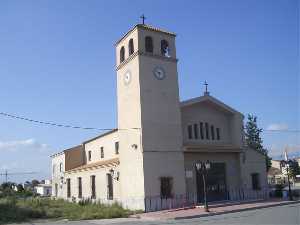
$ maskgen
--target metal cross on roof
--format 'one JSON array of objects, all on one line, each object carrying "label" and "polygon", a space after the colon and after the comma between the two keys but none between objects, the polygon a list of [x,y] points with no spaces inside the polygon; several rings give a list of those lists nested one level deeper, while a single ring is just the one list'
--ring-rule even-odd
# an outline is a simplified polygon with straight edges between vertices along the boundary
[{"label": "metal cross on roof", "polygon": [[143,26],[145,23],[146,16],[145,18],[144,14],[143,14],[139,17],[143,20],[142,21]]},{"label": "metal cross on roof", "polygon": [[204,84],[205,86],[205,91],[207,94],[208,90],[208,84],[205,80]]}]

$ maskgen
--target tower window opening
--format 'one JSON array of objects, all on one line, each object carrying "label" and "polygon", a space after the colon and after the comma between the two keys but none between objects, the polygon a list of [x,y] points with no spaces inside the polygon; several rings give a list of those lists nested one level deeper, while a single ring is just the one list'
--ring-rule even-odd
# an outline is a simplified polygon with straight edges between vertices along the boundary
[{"label": "tower window opening", "polygon": [[166,40],[162,40],[161,43],[161,54],[166,57],[170,57],[170,51],[168,42]]},{"label": "tower window opening", "polygon": [[133,39],[130,39],[129,42],[128,47],[129,51],[129,55],[132,55],[134,52],[134,46]]},{"label": "tower window opening", "polygon": [[146,36],[145,39],[145,48],[146,52],[151,53],[153,53],[153,41],[152,37],[148,36]]},{"label": "tower window opening", "polygon": [[125,49],[123,45],[120,50],[120,63],[122,63],[125,59]]}]

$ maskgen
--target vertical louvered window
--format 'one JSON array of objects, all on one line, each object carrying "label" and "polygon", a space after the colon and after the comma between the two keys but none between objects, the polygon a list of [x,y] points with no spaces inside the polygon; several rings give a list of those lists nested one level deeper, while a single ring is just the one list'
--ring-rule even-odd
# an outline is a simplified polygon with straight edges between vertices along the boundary
[{"label": "vertical louvered window", "polygon": [[209,140],[210,139],[209,132],[209,125],[206,121],[205,125],[206,139]]}]

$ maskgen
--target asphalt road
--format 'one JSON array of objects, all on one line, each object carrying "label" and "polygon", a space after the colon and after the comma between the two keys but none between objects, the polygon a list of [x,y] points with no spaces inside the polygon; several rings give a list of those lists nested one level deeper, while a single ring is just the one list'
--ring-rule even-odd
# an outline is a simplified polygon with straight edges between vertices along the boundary
[{"label": "asphalt road", "polygon": [[144,221],[137,219],[124,219],[102,220],[78,221],[59,221],[31,223],[25,223],[22,225],[90,225],[155,225],[170,225],[174,224],[183,225],[198,225],[202,224],[227,225],[290,225],[300,225],[300,204],[294,204],[290,205],[280,206],[274,207],[247,211],[206,217],[190,219],[178,220],[154,221]]}]

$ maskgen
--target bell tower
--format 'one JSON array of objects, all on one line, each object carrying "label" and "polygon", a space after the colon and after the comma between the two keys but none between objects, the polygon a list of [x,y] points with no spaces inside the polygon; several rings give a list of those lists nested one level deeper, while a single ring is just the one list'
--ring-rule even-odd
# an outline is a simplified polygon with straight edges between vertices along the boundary
[{"label": "bell tower", "polygon": [[175,40],[176,34],[143,24],[138,24],[117,42],[116,47],[116,59],[118,110],[118,127],[120,131],[120,144],[125,143],[124,148],[131,148],[135,143],[138,147],[133,154],[129,153],[125,157],[131,156],[131,162],[135,162],[143,173],[137,175],[143,177],[143,184],[144,196],[156,196],[160,194],[160,178],[165,177],[172,177],[173,189],[174,194],[185,194],[184,163],[182,144],[183,139],[182,134],[179,95],[176,51]]}]

